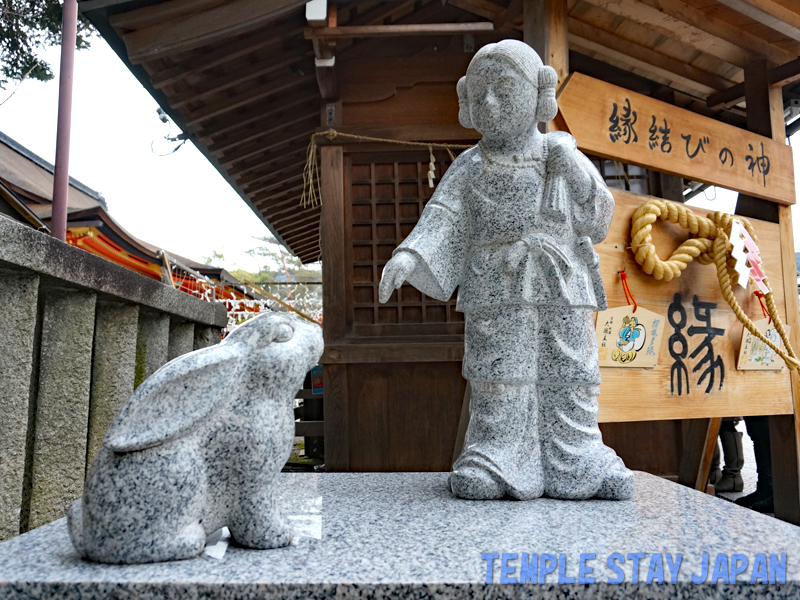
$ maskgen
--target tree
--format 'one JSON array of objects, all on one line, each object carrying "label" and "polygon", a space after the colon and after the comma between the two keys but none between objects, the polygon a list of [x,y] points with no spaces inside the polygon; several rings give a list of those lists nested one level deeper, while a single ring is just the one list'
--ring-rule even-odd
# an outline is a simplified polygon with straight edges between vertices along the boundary
[{"label": "tree", "polygon": [[[38,52],[46,46],[60,45],[61,39],[62,17],[62,5],[60,0],[0,0],[0,60],[0,88],[4,89],[9,82],[20,82],[27,77],[42,81],[51,80],[54,75],[50,65],[37,56]],[[80,49],[88,48],[94,29],[83,15],[79,14],[76,47]]]},{"label": "tree", "polygon": [[322,292],[321,285],[317,285],[321,280],[321,268],[319,264],[303,265],[299,258],[288,254],[273,236],[255,238],[263,244],[247,252],[252,256],[261,257],[266,261],[257,274],[239,269],[232,271],[231,275],[242,281],[248,281],[255,284],[313,318],[320,319],[322,315]]}]

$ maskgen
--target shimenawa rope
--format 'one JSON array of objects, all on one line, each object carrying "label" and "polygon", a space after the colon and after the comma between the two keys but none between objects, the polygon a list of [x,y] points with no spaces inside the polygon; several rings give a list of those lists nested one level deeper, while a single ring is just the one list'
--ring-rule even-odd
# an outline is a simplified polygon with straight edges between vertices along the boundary
[{"label": "shimenawa rope", "polygon": [[[730,258],[731,246],[729,240],[733,218],[739,219],[753,239],[757,244],[757,236],[748,220],[718,211],[709,214],[704,218],[696,215],[685,205],[663,200],[654,199],[644,203],[633,215],[631,232],[632,240],[631,246],[635,251],[635,259],[645,272],[658,280],[668,281],[680,275],[690,262],[696,260],[701,264],[715,264],[721,292],[726,301],[745,328],[762,341],[784,360],[790,370],[797,369],[800,365],[775,307],[772,290],[766,277],[762,281],[770,291],[763,295],[769,314],[785,346],[785,351],[766,338],[743,311],[733,293],[731,279],[735,259]],[[665,262],[659,258],[652,240],[651,230],[657,219],[674,223],[688,229],[693,236],[682,243]]]},{"label": "shimenawa rope", "polygon": [[[307,158],[303,173],[303,191],[300,204],[304,207],[313,207],[320,203],[320,188],[319,165],[317,159],[317,138],[322,136],[332,141],[338,137],[364,142],[387,143],[419,147],[428,149],[431,159],[433,158],[431,148],[443,148],[447,151],[451,160],[456,160],[452,150],[467,150],[471,145],[408,141],[404,140],[388,139],[344,133],[331,128],[325,131],[312,134],[307,153]],[[431,167],[435,161],[431,160]]]}]

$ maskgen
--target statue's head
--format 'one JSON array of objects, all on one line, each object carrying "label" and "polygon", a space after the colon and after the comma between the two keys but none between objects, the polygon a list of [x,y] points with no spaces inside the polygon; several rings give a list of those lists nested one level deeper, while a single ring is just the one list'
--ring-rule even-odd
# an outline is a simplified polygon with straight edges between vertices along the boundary
[{"label": "statue's head", "polygon": [[528,130],[538,122],[546,122],[555,117],[557,110],[555,95],[557,75],[554,69],[544,65],[536,52],[528,45],[520,41],[507,39],[484,46],[475,55],[469,65],[466,76],[460,79],[457,86],[459,101],[459,121],[465,128],[474,128],[486,138],[503,138]]}]

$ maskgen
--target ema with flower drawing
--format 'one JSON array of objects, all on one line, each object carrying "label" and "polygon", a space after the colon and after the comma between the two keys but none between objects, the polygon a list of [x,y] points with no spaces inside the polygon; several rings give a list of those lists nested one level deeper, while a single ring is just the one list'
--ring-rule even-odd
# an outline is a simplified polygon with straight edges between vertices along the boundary
[{"label": "ema with flower drawing", "polygon": [[613,197],[590,161],[576,147],[575,139],[565,132],[539,133],[538,124],[556,116],[556,75],[528,45],[511,39],[485,46],[476,54],[458,85],[460,123],[483,134],[480,142],[460,155],[445,174],[412,233],[394,252],[383,272],[380,288],[381,303],[406,281],[427,295],[445,302],[459,286],[457,309],[465,314],[465,351],[462,374],[471,383],[470,420],[462,453],[455,463],[449,480],[452,493],[466,499],[495,499],[506,495],[525,500],[539,497],[629,499],[634,491],[634,477],[614,451],[603,444],[597,421],[600,376],[592,313],[607,306],[594,245],[605,238],[614,209]]}]

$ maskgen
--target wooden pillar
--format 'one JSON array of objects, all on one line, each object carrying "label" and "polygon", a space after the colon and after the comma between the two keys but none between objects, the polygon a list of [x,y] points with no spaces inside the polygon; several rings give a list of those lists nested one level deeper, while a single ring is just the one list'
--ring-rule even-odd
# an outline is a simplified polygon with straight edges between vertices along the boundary
[{"label": "wooden pillar", "polygon": [[[770,417],[770,432],[775,510],[775,517],[800,525],[800,374],[793,370],[791,377],[794,414]],[[795,351],[800,350],[800,309],[798,298],[791,206],[777,204],[780,228],[782,272],[778,274],[777,267],[773,268],[774,277],[783,276],[786,311],[785,322],[791,327],[790,341]],[[781,87],[770,87],[769,92],[769,104],[773,138],[785,142],[786,138]]]},{"label": "wooden pillar", "polygon": [[[794,415],[778,415],[769,417],[775,511],[775,517],[800,525],[800,471],[798,442],[800,435],[800,377],[795,370],[791,375]],[[785,323],[791,327],[790,340],[795,350],[800,349],[800,325],[793,232],[790,207],[740,194],[736,210],[737,214],[779,223],[781,240],[781,265],[766,265],[769,275],[775,278],[783,277],[786,310]],[[753,132],[785,142],[785,131],[781,88],[769,86],[767,63],[761,59],[745,69],[745,88],[747,108],[748,128]]]},{"label": "wooden pillar", "polygon": [[[323,146],[321,150],[320,164],[321,174],[321,230],[324,322],[323,331],[326,348],[344,343],[348,329],[346,303],[347,288],[346,283],[345,243],[344,168],[342,146]],[[347,471],[349,467],[348,401],[346,372],[346,364],[326,364],[323,357],[324,371],[324,415],[325,459],[326,471]]]},{"label": "wooden pillar", "polygon": [[[773,137],[772,119],[770,107],[771,103],[770,96],[771,90],[768,78],[768,66],[766,61],[762,59],[752,63],[745,68],[745,92],[746,96],[748,129],[753,132],[766,137]],[[747,217],[759,219],[775,223],[779,222],[778,207],[776,203],[739,193],[735,214]],[[782,108],[780,112],[782,128]]]},{"label": "wooden pillar", "polygon": [[534,48],[544,62],[555,69],[558,75],[558,84],[557,91],[561,87],[569,74],[567,30],[567,0],[523,0],[523,41]]}]

